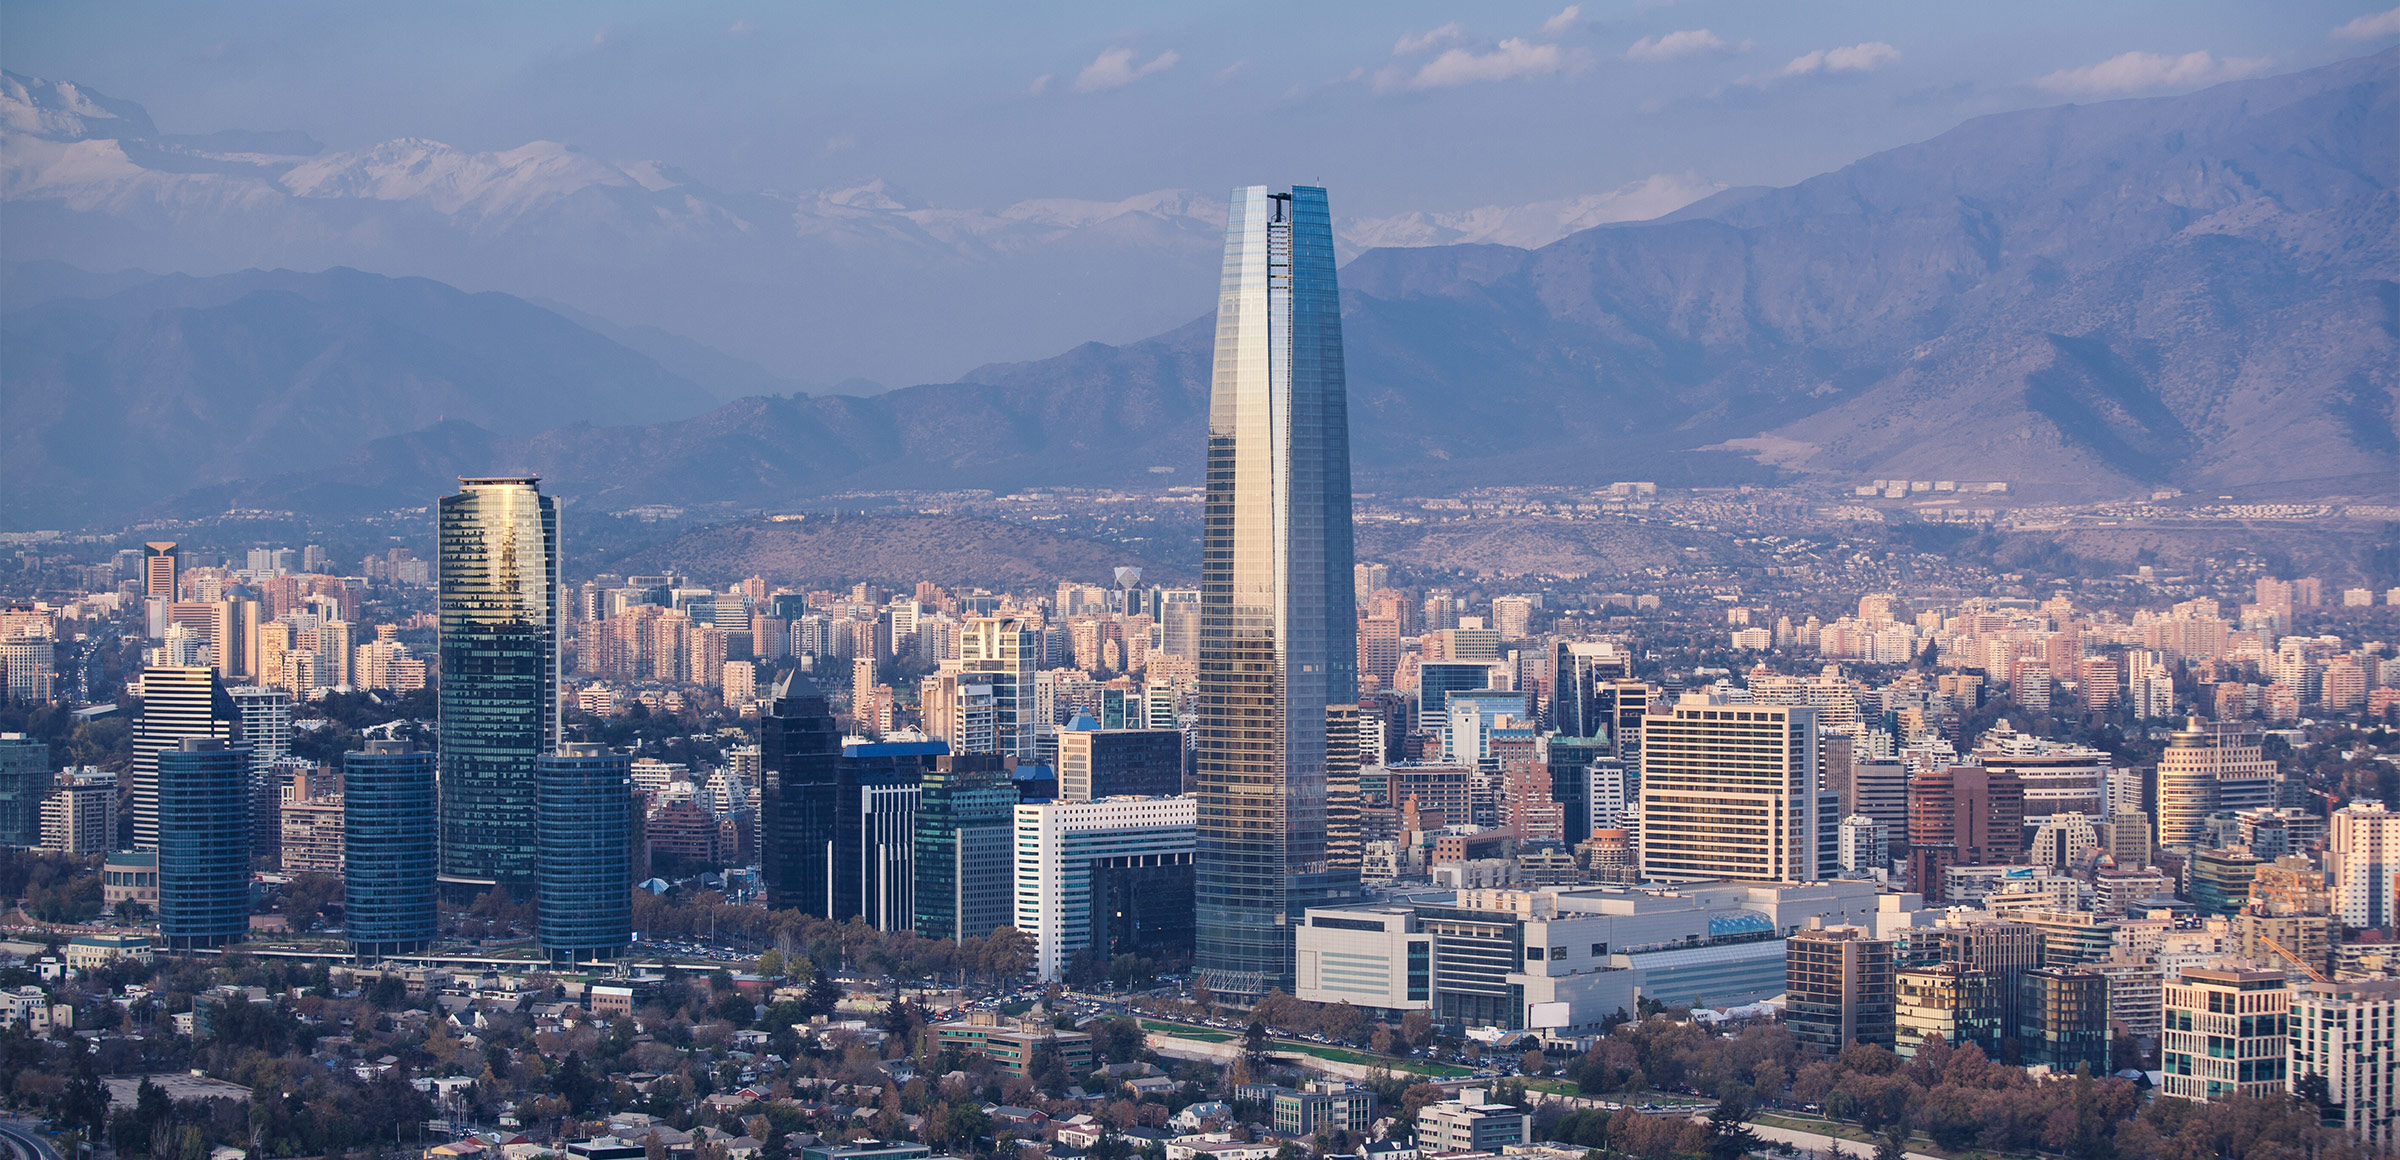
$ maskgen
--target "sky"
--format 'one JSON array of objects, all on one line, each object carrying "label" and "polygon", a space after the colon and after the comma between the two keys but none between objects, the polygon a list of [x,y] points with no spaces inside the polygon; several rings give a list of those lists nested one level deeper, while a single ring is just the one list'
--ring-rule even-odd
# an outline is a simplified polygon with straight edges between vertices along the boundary
[{"label": "sky", "polygon": [[1788,184],[1879,150],[1930,137],[1974,115],[2041,105],[2184,92],[2228,79],[2306,68],[2400,43],[2400,7],[2333,0],[2128,0],[1983,4],[1787,0],[1511,2],[1100,4],[475,3],[271,2],[203,5],[19,0],[0,9],[0,65],[143,103],[165,132],[299,129],[337,150],[413,135],[480,150],[554,139],[615,160],[661,160],[726,191],[823,189],[879,178],[934,206],[991,208],[1029,197],[1119,198],[1164,187],[1215,190],[1253,182],[1327,184],[1347,213],[1377,215],[1516,204],[1611,190],[1659,174],[1689,175],[1708,185]]}]

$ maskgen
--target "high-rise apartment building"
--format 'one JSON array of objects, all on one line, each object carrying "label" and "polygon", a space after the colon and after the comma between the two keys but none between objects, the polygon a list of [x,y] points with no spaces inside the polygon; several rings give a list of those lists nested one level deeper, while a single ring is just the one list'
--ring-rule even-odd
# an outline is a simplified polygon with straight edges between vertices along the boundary
[{"label": "high-rise apartment building", "polygon": [[2211,813],[2275,806],[2278,771],[2274,762],[2266,758],[2256,736],[2225,728],[2209,728],[2195,721],[2171,735],[2157,767],[2157,845],[2161,847],[2191,847],[2206,842],[2206,820]]},{"label": "high-rise apartment building", "polygon": [[1338,703],[1327,707],[1326,776],[1327,859],[1335,869],[1355,874],[1362,868],[1363,848],[1360,772],[1365,762],[1365,719],[1357,703]]},{"label": "high-rise apartment building", "polygon": [[2287,1031],[2292,992],[2283,972],[2188,966],[2170,979],[2164,990],[2160,1093],[2198,1102],[2220,1100],[2236,1094],[2267,1097],[2287,1090]]},{"label": "high-rise apartment building", "polygon": [[1895,1046],[1897,1001],[1894,944],[1857,927],[1832,927],[1798,931],[1786,941],[1786,994],[1785,1025],[1803,1045],[1832,1055],[1855,1043]]},{"label": "high-rise apartment building", "polygon": [[1035,706],[1035,675],[1042,663],[1042,636],[1029,622],[1013,617],[972,617],[962,626],[959,673],[962,686],[988,686],[991,719],[992,751],[1024,761],[1034,761],[1037,726],[1051,723],[1038,719]]},{"label": "high-rise apartment building", "polygon": [[2333,911],[2346,926],[2388,929],[2400,924],[2400,813],[2391,812],[2381,801],[2363,800],[2350,803],[2332,814],[2327,847],[2327,864],[2332,879],[2331,900]]},{"label": "high-rise apartment building", "polygon": [[1027,802],[1015,806],[1015,926],[1036,939],[1036,971],[1042,979],[1057,979],[1073,954],[1088,947],[1104,961],[1121,953],[1158,953],[1178,949],[1192,940],[1196,904],[1193,890],[1196,802],[1190,797],[1123,797],[1097,800]]},{"label": "high-rise apartment building", "polygon": [[41,805],[41,845],[43,849],[81,857],[115,850],[118,842],[118,789],[116,775],[88,768],[63,770],[54,777],[51,790]]},{"label": "high-rise apartment building", "polygon": [[280,807],[284,781],[277,764],[290,755],[293,724],[293,702],[289,691],[278,687],[244,685],[228,690],[239,726],[239,736],[252,755],[250,786],[252,801],[252,856],[273,858],[279,854]]},{"label": "high-rise apartment building", "polygon": [[414,952],[429,943],[436,933],[436,892],[437,856],[434,800],[437,775],[436,756],[402,741],[369,740],[364,750],[343,755],[345,929],[353,954],[369,958]]},{"label": "high-rise apartment building", "polygon": [[1691,693],[1663,713],[1651,713],[1644,723],[1641,759],[1642,877],[1662,881],[1725,879],[1802,882],[1829,877],[1838,866],[1839,791],[1821,790],[1817,775],[1817,742],[1813,710],[1806,706],[1726,703],[1705,693]]},{"label": "high-rise apartment building", "polygon": [[567,742],[536,760],[537,930],[539,944],[557,964],[613,958],[630,944],[632,879],[626,852],[631,840],[631,758],[597,743]]},{"label": "high-rise apartment building", "polygon": [[1293,929],[1307,908],[1349,895],[1357,880],[1330,866],[1325,847],[1326,706],[1357,701],[1357,676],[1347,403],[1331,220],[1324,189],[1302,186],[1283,193],[1252,185],[1231,198],[1217,321],[1203,516],[1202,628],[1199,661],[1197,912],[1196,968],[1212,987],[1231,995],[1256,995],[1293,985]]},{"label": "high-rise apartment building", "polygon": [[2295,1094],[2302,1092],[2309,1076],[2323,1076],[2326,1102],[2339,1109],[2345,1129],[2362,1141],[2387,1152],[2400,1140],[2400,980],[2346,980],[2332,983],[2304,982],[2293,992],[2288,1023],[2288,1084]]},{"label": "high-rise apartment building", "polygon": [[[231,744],[239,739],[239,715],[226,688],[214,669],[205,666],[163,666],[146,669],[139,676],[140,713],[134,727],[130,801],[133,849],[158,850],[158,757],[162,752],[179,748],[185,739],[209,739]],[[250,836],[245,832],[242,851],[246,860]],[[247,824],[247,811],[241,818]]]},{"label": "high-rise apartment building", "polygon": [[247,934],[250,897],[248,798],[249,753],[213,738],[186,738],[156,755],[160,932],[168,947],[180,950],[219,946],[242,940]]},{"label": "high-rise apartment building", "polygon": [[1018,795],[1001,756],[986,752],[954,752],[936,758],[923,777],[915,818],[914,928],[924,937],[960,940],[985,936],[1013,921],[1013,825]]},{"label": "high-rise apartment building", "polygon": [[532,888],[536,874],[536,766],[559,741],[558,652],[558,526],[556,501],[541,494],[534,476],[461,478],[460,492],[439,501],[439,728],[441,877],[445,891],[464,895],[499,886],[521,895]]}]

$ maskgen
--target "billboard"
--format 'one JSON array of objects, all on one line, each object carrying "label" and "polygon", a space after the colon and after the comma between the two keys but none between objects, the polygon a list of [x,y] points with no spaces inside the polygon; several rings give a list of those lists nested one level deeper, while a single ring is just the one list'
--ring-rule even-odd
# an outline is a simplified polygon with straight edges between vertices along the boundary
[{"label": "billboard", "polygon": [[1541,1002],[1528,1005],[1527,1027],[1531,1029],[1553,1029],[1566,1026],[1570,1023],[1569,1004],[1564,1002]]}]

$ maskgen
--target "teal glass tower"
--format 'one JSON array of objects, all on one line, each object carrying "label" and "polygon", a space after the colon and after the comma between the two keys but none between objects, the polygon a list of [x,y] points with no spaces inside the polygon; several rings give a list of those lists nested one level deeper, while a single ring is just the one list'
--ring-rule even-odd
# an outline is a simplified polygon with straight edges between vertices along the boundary
[{"label": "teal glass tower", "polygon": [[1199,642],[1198,829],[1195,863],[1197,969],[1218,993],[1248,997],[1293,985],[1294,930],[1307,908],[1355,896],[1355,875],[1328,863],[1326,824],[1327,707],[1356,702],[1352,510],[1343,348],[1330,214],[1324,189],[1302,186],[1283,193],[1258,185],[1234,191],[1231,200],[1218,311],[1209,419]]},{"label": "teal glass tower", "polygon": [[462,478],[460,491],[439,504],[439,833],[441,886],[452,897],[469,897],[498,885],[523,898],[535,880],[535,765],[558,742],[558,532],[556,500],[540,494],[535,476]]},{"label": "teal glass tower", "polygon": [[157,805],[160,932],[168,950],[218,947],[241,941],[248,934],[250,901],[249,749],[209,738],[188,738],[157,754]]},{"label": "teal glass tower", "polygon": [[430,943],[436,932],[435,756],[404,741],[372,740],[363,751],[346,753],[343,765],[345,924],[353,954],[363,959],[413,952]]},{"label": "teal glass tower", "polygon": [[613,958],[630,944],[632,872],[627,854],[631,839],[631,758],[595,743],[570,742],[539,760],[537,781],[539,893],[537,909],[537,939],[555,964]]}]

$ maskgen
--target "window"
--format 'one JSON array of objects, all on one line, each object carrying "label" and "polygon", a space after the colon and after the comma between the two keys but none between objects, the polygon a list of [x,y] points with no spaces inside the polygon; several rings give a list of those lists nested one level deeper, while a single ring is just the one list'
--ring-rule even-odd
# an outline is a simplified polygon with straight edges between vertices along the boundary
[{"label": "window", "polygon": [[1544,959],[1544,948],[1538,947],[1528,947],[1525,952],[1528,959],[1534,961],[1539,961]]}]

